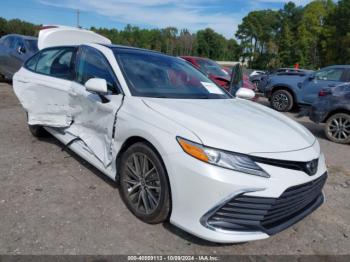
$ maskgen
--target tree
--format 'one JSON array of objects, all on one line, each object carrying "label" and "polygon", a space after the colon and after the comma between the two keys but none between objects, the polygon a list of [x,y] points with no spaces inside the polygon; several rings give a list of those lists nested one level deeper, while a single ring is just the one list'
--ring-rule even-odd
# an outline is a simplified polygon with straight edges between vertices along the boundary
[{"label": "tree", "polygon": [[325,22],[325,29],[323,33],[322,43],[321,50],[323,54],[324,58],[324,64],[350,64],[350,0],[340,0],[329,16]]}]

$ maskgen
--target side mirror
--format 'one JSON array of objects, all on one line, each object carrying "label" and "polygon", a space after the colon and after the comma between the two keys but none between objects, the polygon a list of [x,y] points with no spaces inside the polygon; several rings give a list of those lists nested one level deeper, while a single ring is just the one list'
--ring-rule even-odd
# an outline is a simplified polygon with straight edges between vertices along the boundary
[{"label": "side mirror", "polygon": [[87,91],[99,93],[97,94],[107,94],[108,90],[107,87],[107,83],[105,79],[97,78],[91,78],[85,83],[85,87]]},{"label": "side mirror", "polygon": [[246,88],[239,88],[237,92],[236,93],[236,97],[238,98],[250,100],[254,98],[255,96],[255,94],[253,90]]},{"label": "side mirror", "polygon": [[17,50],[18,53],[21,54],[25,53],[26,51],[25,47],[23,46],[19,46]]}]

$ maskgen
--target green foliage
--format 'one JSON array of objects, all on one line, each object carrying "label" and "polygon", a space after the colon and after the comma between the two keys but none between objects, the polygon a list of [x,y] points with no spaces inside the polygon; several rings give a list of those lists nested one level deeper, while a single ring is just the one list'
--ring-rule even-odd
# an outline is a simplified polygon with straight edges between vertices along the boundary
[{"label": "green foliage", "polygon": [[267,10],[255,11],[248,14],[239,26],[236,36],[241,42],[244,55],[252,67],[264,69],[268,67],[290,67],[297,63],[302,67],[315,69],[329,64],[346,63],[350,63],[350,0],[341,0],[336,3],[331,0],[314,0],[304,7],[297,6],[292,2],[285,4],[284,8],[278,11]]},{"label": "green foliage", "polygon": [[7,20],[3,18],[0,17],[0,37],[7,34],[19,34],[35,36],[37,33],[37,26],[31,23],[26,22],[18,19]]},{"label": "green foliage", "polygon": [[[187,29],[180,30],[173,27],[169,27],[162,29],[142,29],[136,26],[128,25],[122,30],[113,29],[90,27],[91,30],[107,37],[115,44],[125,45],[149,49],[159,51],[167,54],[176,56],[185,55],[195,55],[204,56],[212,59],[221,60],[238,60],[241,55],[241,48],[235,39],[227,39],[223,36],[208,28],[191,34]],[[0,17],[0,37],[7,34],[11,34],[15,33],[19,34],[36,36],[40,25],[36,25],[22,21],[18,19],[8,20]]]},{"label": "green foliage", "polygon": [[109,38],[113,43],[149,49],[156,50],[167,54],[176,56],[185,55],[196,55],[210,58],[216,60],[239,60],[241,49],[236,40],[232,39],[227,40],[225,37],[208,28],[201,30],[194,34],[185,29],[179,30],[173,27],[169,27],[162,29],[141,29],[138,27],[127,25],[124,30],[118,31],[114,29],[96,28],[93,27],[90,29]]}]

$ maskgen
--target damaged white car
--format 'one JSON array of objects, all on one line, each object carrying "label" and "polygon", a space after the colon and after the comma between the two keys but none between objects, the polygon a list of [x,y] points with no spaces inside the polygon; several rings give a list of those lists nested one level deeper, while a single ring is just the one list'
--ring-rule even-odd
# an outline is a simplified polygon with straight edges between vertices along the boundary
[{"label": "damaged white car", "polygon": [[[134,215],[148,223],[159,223],[167,220],[186,231],[204,239],[217,242],[242,242],[266,238],[296,223],[316,209],[325,201],[322,191],[327,177],[325,161],[317,140],[308,130],[283,115],[263,106],[238,98],[234,98],[218,87],[204,75],[183,60],[152,51],[121,46],[111,45],[109,40],[89,31],[64,27],[44,29],[39,34],[39,52],[27,61],[23,67],[15,74],[13,82],[15,92],[28,115],[28,125],[34,136],[40,136],[45,130],[112,179],[120,182],[121,194],[125,203]],[[249,96],[249,92],[240,90],[236,96]]]}]

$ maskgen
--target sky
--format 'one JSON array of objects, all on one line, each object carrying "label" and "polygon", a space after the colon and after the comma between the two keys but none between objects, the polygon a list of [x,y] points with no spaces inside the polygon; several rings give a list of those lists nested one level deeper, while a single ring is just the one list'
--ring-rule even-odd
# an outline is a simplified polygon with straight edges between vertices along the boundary
[{"label": "sky", "polygon": [[[38,24],[55,24],[75,26],[77,23],[77,9],[80,9],[80,25],[84,28],[90,28],[91,26],[100,27],[123,29],[127,23],[144,28],[164,28],[168,26],[174,26],[180,29],[187,28],[192,32],[209,27],[222,34],[227,38],[233,38],[238,26],[241,22],[243,17],[251,11],[265,9],[280,9],[289,0],[24,0],[20,1],[8,0],[0,0],[0,16],[9,19],[16,18]],[[310,2],[310,0],[291,0],[298,5],[304,5]]]}]

